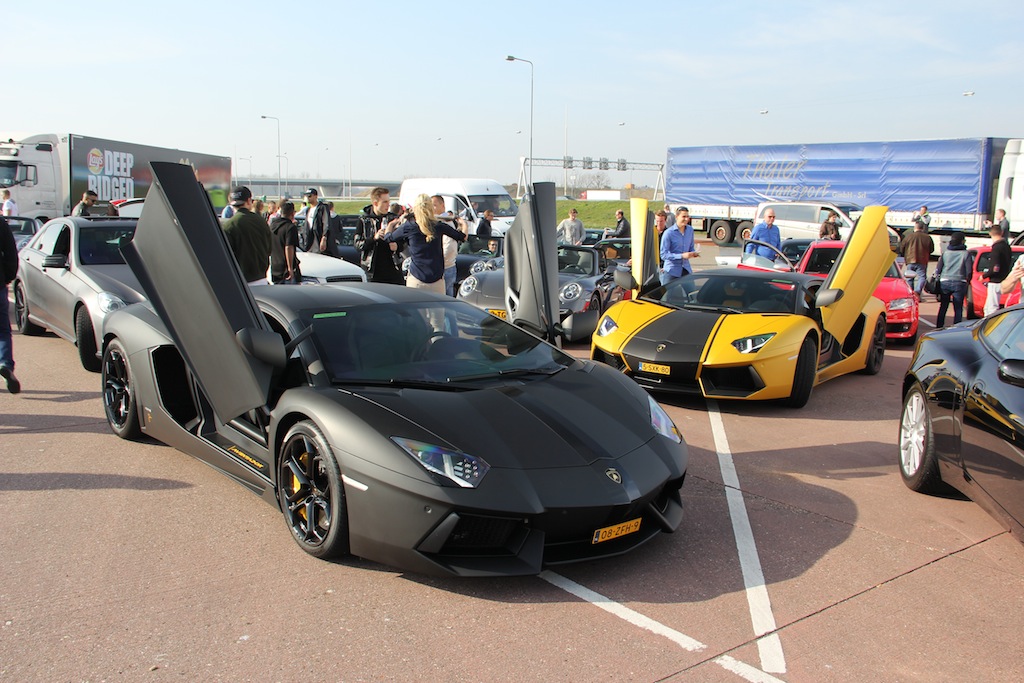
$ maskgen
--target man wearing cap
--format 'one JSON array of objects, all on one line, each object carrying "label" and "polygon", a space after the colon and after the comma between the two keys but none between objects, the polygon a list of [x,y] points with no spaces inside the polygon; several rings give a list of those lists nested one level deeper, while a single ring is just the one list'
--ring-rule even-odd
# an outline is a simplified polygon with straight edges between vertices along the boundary
[{"label": "man wearing cap", "polygon": [[326,205],[319,202],[317,189],[309,188],[303,194],[307,205],[295,215],[299,237],[299,248],[303,251],[315,253],[328,252],[327,245],[327,238],[329,223],[329,211]]},{"label": "man wearing cap", "polygon": [[253,211],[254,204],[251,191],[246,186],[240,186],[233,189],[230,195],[230,203],[234,210],[233,216],[223,223],[222,228],[245,280],[250,284],[267,284],[266,274],[270,260],[272,244],[272,237],[270,229],[265,219]]},{"label": "man wearing cap", "polygon": [[72,212],[72,216],[90,216],[90,208],[93,207],[98,199],[97,193],[91,190],[88,190],[82,194],[82,200],[75,206]]}]

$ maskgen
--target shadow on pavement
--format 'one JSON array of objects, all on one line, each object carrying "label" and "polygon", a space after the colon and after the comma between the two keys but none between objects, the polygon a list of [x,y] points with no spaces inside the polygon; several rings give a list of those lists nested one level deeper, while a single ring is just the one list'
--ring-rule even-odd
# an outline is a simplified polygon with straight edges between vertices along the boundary
[{"label": "shadow on pavement", "polygon": [[112,474],[49,472],[37,473],[0,473],[0,491],[42,491],[65,490],[127,489],[144,491],[149,490],[166,490],[192,488],[192,484],[180,481],[168,479]]}]

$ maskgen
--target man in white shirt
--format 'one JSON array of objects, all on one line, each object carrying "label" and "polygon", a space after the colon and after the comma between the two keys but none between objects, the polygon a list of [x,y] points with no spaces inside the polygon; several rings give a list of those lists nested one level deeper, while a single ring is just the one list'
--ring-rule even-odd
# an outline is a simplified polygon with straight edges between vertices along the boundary
[{"label": "man in white shirt", "polygon": [[2,216],[18,216],[18,208],[16,202],[11,197],[10,191],[8,189],[4,189],[0,194],[0,200],[2,200]]}]

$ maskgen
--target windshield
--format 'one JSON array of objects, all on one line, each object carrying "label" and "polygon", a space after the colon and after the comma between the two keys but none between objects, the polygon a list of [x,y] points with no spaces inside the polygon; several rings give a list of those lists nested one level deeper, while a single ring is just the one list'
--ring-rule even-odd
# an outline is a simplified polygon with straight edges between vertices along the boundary
[{"label": "windshield", "polygon": [[482,215],[484,211],[491,209],[496,217],[514,217],[518,211],[518,207],[509,195],[505,194],[503,195],[470,195],[469,200],[474,207],[478,215]]},{"label": "windshield", "polygon": [[505,376],[550,375],[570,365],[575,361],[557,349],[476,307],[457,301],[357,305],[349,308],[303,312],[303,320],[313,326],[313,339],[330,377],[335,383],[442,384],[478,382]]},{"label": "windshield", "polygon": [[642,298],[653,300],[679,308],[720,310],[737,313],[750,312],[770,312],[793,313],[796,308],[798,285],[791,280],[781,278],[775,279],[749,276],[738,270],[730,273],[698,273],[682,277],[654,290]]},{"label": "windshield", "polygon": [[594,254],[591,250],[574,249],[566,247],[560,247],[558,251],[558,272],[565,274],[590,275],[594,273],[595,262]]},{"label": "windshield", "polygon": [[134,234],[135,228],[134,220],[123,224],[110,226],[94,225],[84,225],[79,228],[79,260],[82,265],[102,265],[123,264],[124,260],[119,250],[120,241],[124,238],[131,239]]},{"label": "windshield", "polygon": [[14,185],[16,181],[16,176],[18,163],[14,161],[5,161],[0,163],[0,187],[10,187]]}]

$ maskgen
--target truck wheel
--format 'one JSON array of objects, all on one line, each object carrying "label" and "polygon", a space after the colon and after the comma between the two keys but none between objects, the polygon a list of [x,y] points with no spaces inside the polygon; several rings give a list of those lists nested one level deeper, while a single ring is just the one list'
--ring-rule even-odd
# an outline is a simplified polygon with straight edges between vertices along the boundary
[{"label": "truck wheel", "polygon": [[709,232],[712,240],[717,246],[724,246],[733,242],[735,235],[735,227],[729,221],[719,220],[712,224]]},{"label": "truck wheel", "polygon": [[743,221],[738,224],[736,229],[739,243],[743,244],[750,239],[754,224],[750,221]]}]

